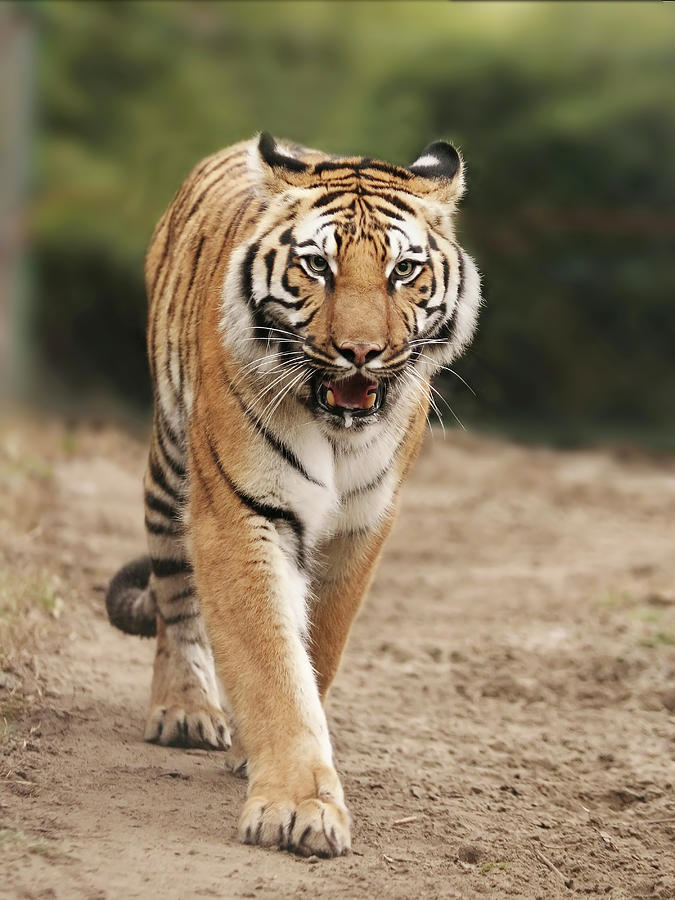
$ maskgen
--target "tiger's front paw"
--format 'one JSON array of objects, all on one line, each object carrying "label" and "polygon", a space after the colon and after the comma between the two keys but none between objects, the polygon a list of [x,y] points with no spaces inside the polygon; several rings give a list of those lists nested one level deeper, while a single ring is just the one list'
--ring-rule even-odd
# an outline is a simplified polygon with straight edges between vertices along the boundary
[{"label": "tiger's front paw", "polygon": [[276,847],[294,852],[304,856],[336,857],[348,853],[351,845],[350,828],[350,815],[343,802],[341,786],[334,772],[329,780],[334,784],[326,784],[321,773],[310,771],[311,788],[300,791],[306,796],[299,796],[297,788],[277,789],[264,788],[258,791],[254,783],[241,815],[239,830],[241,842],[268,847]]},{"label": "tiger's front paw", "polygon": [[349,812],[343,805],[317,798],[311,798],[296,804],[290,801],[268,799],[257,795],[246,802],[240,822],[240,838],[244,843],[290,850],[304,856],[336,857],[348,853],[351,845]]},{"label": "tiger's front paw", "polygon": [[168,705],[157,705],[151,708],[147,719],[144,736],[144,740],[168,746],[195,747],[227,751],[230,747],[231,743],[230,733],[225,715],[222,710],[209,704],[199,705],[190,705],[181,702]]}]

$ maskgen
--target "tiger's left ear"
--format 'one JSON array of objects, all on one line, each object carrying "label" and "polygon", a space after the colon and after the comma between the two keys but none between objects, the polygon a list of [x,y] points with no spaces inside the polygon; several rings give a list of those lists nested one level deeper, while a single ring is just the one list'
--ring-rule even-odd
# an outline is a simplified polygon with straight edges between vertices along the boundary
[{"label": "tiger's left ear", "polygon": [[427,146],[420,155],[408,168],[415,175],[427,181],[427,192],[442,202],[455,203],[462,197],[465,187],[463,161],[459,153],[450,143],[443,141],[435,141]]},{"label": "tiger's left ear", "polygon": [[274,137],[266,131],[260,135],[251,155],[250,161],[253,168],[258,172],[262,186],[271,194],[278,193],[292,186],[302,186],[305,174],[309,169],[308,165],[293,154],[291,150],[278,143]]}]

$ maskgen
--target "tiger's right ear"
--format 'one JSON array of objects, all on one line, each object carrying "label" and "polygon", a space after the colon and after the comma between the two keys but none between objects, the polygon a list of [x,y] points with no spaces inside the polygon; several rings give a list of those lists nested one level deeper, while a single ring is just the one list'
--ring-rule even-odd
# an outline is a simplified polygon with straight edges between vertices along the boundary
[{"label": "tiger's right ear", "polygon": [[424,181],[420,185],[420,190],[425,190],[431,196],[442,202],[454,206],[462,196],[465,188],[464,173],[464,165],[461,156],[452,144],[444,141],[435,141],[427,146],[420,155],[407,169]]},{"label": "tiger's right ear", "polygon": [[261,186],[270,194],[275,194],[294,186],[302,186],[304,181],[303,175],[310,169],[309,165],[298,158],[287,148],[279,144],[273,136],[267,132],[262,132],[251,156],[251,165],[259,174]]}]

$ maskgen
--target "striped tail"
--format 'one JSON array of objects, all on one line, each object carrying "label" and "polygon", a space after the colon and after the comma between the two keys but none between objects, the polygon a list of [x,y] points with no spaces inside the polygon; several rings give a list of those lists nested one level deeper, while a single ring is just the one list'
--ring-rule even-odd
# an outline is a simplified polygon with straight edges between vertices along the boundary
[{"label": "striped tail", "polygon": [[155,600],[149,589],[151,569],[150,557],[146,555],[130,562],[119,570],[110,583],[105,598],[108,616],[111,623],[124,632],[143,637],[152,637],[156,635],[156,621],[157,609]]}]

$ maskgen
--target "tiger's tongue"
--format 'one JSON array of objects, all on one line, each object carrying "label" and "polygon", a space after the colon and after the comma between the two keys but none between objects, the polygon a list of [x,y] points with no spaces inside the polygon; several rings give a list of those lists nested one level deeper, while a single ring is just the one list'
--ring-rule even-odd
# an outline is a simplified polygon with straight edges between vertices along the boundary
[{"label": "tiger's tongue", "polygon": [[366,409],[373,406],[373,397],[377,391],[377,382],[369,380],[357,374],[344,380],[337,382],[323,381],[326,388],[332,391],[335,405],[349,409]]}]

